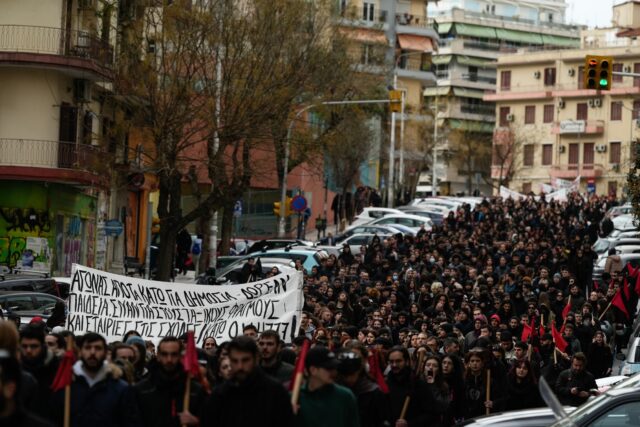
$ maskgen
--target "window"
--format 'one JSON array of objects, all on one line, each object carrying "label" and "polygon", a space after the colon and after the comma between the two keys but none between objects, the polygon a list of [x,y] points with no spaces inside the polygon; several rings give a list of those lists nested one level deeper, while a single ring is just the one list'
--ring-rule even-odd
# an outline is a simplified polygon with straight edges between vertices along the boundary
[{"label": "window", "polygon": [[363,20],[365,21],[369,21],[373,22],[374,20],[375,8],[375,4],[371,3],[364,2],[363,5]]},{"label": "window", "polygon": [[621,143],[619,142],[611,142],[609,146],[609,163],[615,164],[619,164],[620,163],[621,155]]},{"label": "window", "polygon": [[[633,83],[634,87],[640,87],[640,77],[634,77],[633,79]],[[640,73],[640,63],[634,63],[633,70],[634,73]]]},{"label": "window", "polygon": [[578,69],[578,89],[583,89],[584,81],[584,66],[580,66]]},{"label": "window", "polygon": [[594,143],[584,143],[583,152],[583,163],[585,167],[588,165],[593,165],[594,163],[594,158],[595,154],[594,149]]},{"label": "window", "polygon": [[[621,63],[616,63],[612,64],[612,71],[615,72],[622,72],[623,70],[623,64]],[[613,74],[612,77],[612,82],[623,82],[623,76]]]},{"label": "window", "polygon": [[608,184],[608,193],[610,196],[617,197],[617,182],[615,181],[609,181]]},{"label": "window", "polygon": [[556,81],[556,69],[557,68],[554,67],[550,68],[545,68],[544,71],[544,85],[547,86],[551,86],[555,85]]},{"label": "window", "polygon": [[632,401],[623,403],[609,410],[590,424],[591,427],[610,427],[619,426],[634,425],[640,417],[640,402],[636,401]]},{"label": "window", "polygon": [[508,122],[507,117],[510,113],[510,107],[500,107],[499,112],[499,126],[504,127],[508,126]]},{"label": "window", "polygon": [[543,123],[552,123],[554,119],[554,105],[552,104],[547,104],[549,105],[544,105],[543,114]]},{"label": "window", "polygon": [[529,144],[524,146],[524,154],[523,165],[526,166],[533,166],[534,164],[534,146],[533,144]]},{"label": "window", "polygon": [[525,124],[534,124],[535,122],[535,105],[528,105],[530,106],[525,106],[525,121],[524,119]]},{"label": "window", "polygon": [[524,182],[522,186],[522,190],[523,194],[527,194],[531,193],[532,189],[532,183],[530,182]]},{"label": "window", "polygon": [[610,120],[614,121],[618,121],[622,120],[622,102],[620,101],[613,101],[615,102],[611,102]]},{"label": "window", "polygon": [[579,161],[579,144],[577,143],[572,143],[570,144],[569,145],[569,169],[576,169]]},{"label": "window", "polygon": [[14,311],[26,311],[35,309],[31,296],[27,295],[23,296],[8,297],[3,304],[3,308],[8,309]]},{"label": "window", "polygon": [[551,165],[553,160],[553,145],[551,144],[544,144],[542,148],[543,153],[542,158],[542,165],[545,166]]},{"label": "window", "polygon": [[35,308],[40,310],[43,311],[47,309],[53,309],[57,301],[56,299],[52,297],[42,296],[38,296],[36,297],[35,298],[36,302],[35,303]]},{"label": "window", "polygon": [[384,55],[382,54],[380,49],[376,46],[371,45],[367,44],[363,44],[361,54],[360,63],[364,65],[380,65],[384,59]]},{"label": "window", "polygon": [[506,91],[510,90],[511,84],[511,71],[503,71],[501,72],[500,81],[500,86],[501,90]]},{"label": "window", "polygon": [[577,120],[588,120],[588,104],[586,103],[578,103],[577,106],[577,111],[576,116]]},{"label": "window", "polygon": [[635,100],[633,103],[633,110],[632,115],[633,119],[637,119],[640,118],[640,100]]},{"label": "window", "polygon": [[477,81],[478,79],[478,67],[474,66],[469,66],[468,68],[468,72],[469,80],[473,82]]}]

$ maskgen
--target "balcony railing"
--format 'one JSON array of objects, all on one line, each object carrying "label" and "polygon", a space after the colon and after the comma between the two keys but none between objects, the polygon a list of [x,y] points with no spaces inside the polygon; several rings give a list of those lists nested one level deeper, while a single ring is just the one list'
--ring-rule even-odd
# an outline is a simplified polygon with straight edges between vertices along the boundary
[{"label": "balcony railing", "polygon": [[426,28],[428,27],[432,27],[437,30],[437,24],[432,24],[429,19],[425,16],[408,14],[409,13],[400,13],[396,15],[396,22],[398,25],[409,26],[422,27]]},{"label": "balcony railing", "polygon": [[86,144],[45,140],[15,139],[0,139],[0,166],[15,166],[49,168],[78,170],[94,173],[105,173],[108,169],[108,163],[105,159],[106,153],[98,147]]},{"label": "balcony railing", "polygon": [[592,164],[558,164],[552,165],[549,174],[555,178],[575,178],[578,176],[585,178],[597,178],[603,175],[604,168],[602,164]]},{"label": "balcony railing", "polygon": [[490,84],[495,85],[496,83],[496,77],[483,76],[481,75],[470,73],[464,73],[466,74],[462,74],[463,79],[473,82],[489,83]]},{"label": "balcony railing", "polygon": [[10,25],[0,25],[0,52],[14,52],[55,55],[60,56],[80,58],[92,60],[104,67],[110,68],[113,63],[113,47],[85,31],[72,30],[68,31],[60,28],[32,26]]},{"label": "balcony railing", "polygon": [[463,113],[473,114],[488,115],[495,115],[495,107],[491,105],[469,105],[461,104],[460,107],[460,111]]}]

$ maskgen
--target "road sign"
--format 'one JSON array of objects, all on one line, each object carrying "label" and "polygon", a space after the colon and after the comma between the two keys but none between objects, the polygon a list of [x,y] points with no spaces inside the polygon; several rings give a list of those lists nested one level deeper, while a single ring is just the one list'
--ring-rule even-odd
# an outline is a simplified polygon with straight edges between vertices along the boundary
[{"label": "road sign", "polygon": [[292,199],[291,204],[291,209],[295,212],[299,213],[304,211],[307,207],[307,201],[305,197],[300,195],[297,195]]},{"label": "road sign", "polygon": [[122,234],[124,227],[122,222],[116,219],[112,219],[105,222],[104,229],[106,235],[108,236],[112,236],[116,237]]},{"label": "road sign", "polygon": [[236,202],[234,208],[233,216],[236,217],[240,217],[242,214],[242,202],[243,201],[239,200],[237,201]]}]

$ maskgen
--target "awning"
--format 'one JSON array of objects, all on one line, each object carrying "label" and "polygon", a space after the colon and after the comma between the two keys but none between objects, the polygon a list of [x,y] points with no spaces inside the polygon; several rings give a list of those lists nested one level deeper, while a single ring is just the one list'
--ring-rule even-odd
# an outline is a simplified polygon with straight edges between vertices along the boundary
[{"label": "awning", "polygon": [[457,35],[459,35],[482,38],[496,39],[496,33],[494,28],[481,26],[477,25],[456,23],[455,26],[455,31]]},{"label": "awning", "polygon": [[451,30],[452,24],[451,22],[446,22],[444,23],[438,23],[438,27],[437,30],[439,34],[447,34]]},{"label": "awning", "polygon": [[471,98],[483,99],[484,94],[484,90],[475,90],[467,88],[455,87],[454,86],[453,91],[453,92],[455,96]]},{"label": "awning", "polygon": [[455,57],[458,64],[470,66],[475,66],[481,68],[496,68],[496,63],[492,61],[481,58],[472,57],[461,55]]},{"label": "awning", "polygon": [[415,35],[407,34],[398,34],[398,41],[401,49],[406,50],[416,51],[423,52],[433,52],[433,44],[431,39],[427,37]]},{"label": "awning", "polygon": [[580,48],[580,40],[576,38],[575,39],[557,36],[543,34],[542,37],[543,42],[545,45],[549,45],[563,47],[567,47]]},{"label": "awning", "polygon": [[490,123],[474,121],[453,119],[449,121],[449,128],[459,130],[473,132],[492,133],[494,129],[494,124]]},{"label": "awning", "polygon": [[542,39],[540,35],[535,33],[510,30],[506,29],[496,29],[496,32],[498,39],[526,44],[536,44],[538,45],[542,44]]},{"label": "awning", "polygon": [[438,65],[451,63],[452,55],[436,55],[432,56],[431,61],[432,63]]},{"label": "awning", "polygon": [[429,87],[424,89],[423,96],[429,97],[440,96],[444,96],[449,94],[450,87]]},{"label": "awning", "polygon": [[352,29],[340,28],[340,32],[347,38],[352,40],[356,40],[362,42],[376,44],[388,44],[388,41],[384,32],[365,29],[360,28],[358,29]]}]

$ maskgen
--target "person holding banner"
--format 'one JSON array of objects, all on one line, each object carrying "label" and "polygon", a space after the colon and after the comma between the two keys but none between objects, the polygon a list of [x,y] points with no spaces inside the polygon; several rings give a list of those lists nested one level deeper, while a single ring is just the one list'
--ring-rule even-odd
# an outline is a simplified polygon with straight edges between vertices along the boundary
[{"label": "person holding banner", "polygon": [[259,367],[259,350],[256,341],[250,337],[240,336],[230,341],[228,348],[228,353],[231,364],[232,378],[213,390],[205,405],[202,415],[200,426],[205,427],[283,427],[292,426],[293,420],[292,408],[288,394],[284,387],[276,381],[267,376]]},{"label": "person holding banner", "polygon": [[[105,338],[96,333],[89,332],[79,338],[80,358],[73,366],[74,378],[70,387],[70,427],[139,427],[141,423],[138,407],[131,387],[120,378],[121,373],[118,369],[106,362],[107,346]],[[62,426],[65,390],[61,390],[55,393],[51,399],[55,420]]]}]

